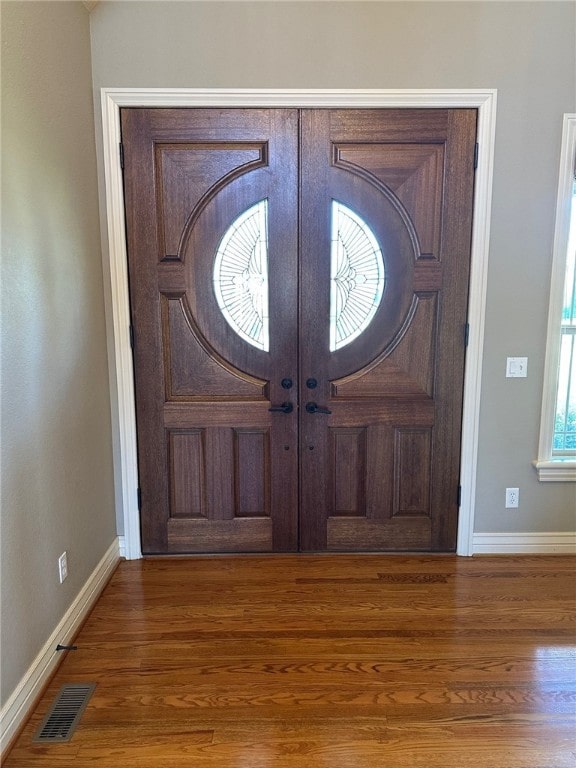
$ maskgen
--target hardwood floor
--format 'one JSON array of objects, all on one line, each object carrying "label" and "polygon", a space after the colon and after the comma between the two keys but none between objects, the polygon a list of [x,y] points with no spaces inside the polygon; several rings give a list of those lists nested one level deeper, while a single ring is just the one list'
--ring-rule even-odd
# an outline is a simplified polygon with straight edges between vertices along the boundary
[{"label": "hardwood floor", "polygon": [[[121,564],[76,640],[78,651],[70,652],[4,764],[5,768],[83,768],[87,766],[134,768],[309,768],[566,768],[576,766],[576,712],[575,558],[565,557],[395,557],[369,556],[256,556],[144,560]],[[94,681],[98,686],[70,743],[43,747],[30,741],[61,684]]]}]

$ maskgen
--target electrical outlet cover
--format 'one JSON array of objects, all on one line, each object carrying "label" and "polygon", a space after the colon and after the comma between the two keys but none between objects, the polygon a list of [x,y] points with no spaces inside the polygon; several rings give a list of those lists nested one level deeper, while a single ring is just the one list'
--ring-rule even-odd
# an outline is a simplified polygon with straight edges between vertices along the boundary
[{"label": "electrical outlet cover", "polygon": [[58,558],[59,578],[61,584],[66,579],[68,574],[67,557],[67,553],[65,552]]},{"label": "electrical outlet cover", "polygon": [[519,488],[506,488],[505,508],[518,508],[519,504]]}]

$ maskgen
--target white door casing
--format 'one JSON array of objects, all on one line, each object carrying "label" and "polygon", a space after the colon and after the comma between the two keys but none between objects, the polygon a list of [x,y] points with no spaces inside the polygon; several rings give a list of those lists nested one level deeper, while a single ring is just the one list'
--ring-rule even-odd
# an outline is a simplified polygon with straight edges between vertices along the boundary
[{"label": "white door casing", "polygon": [[473,541],[481,377],[485,311],[497,93],[495,89],[471,90],[382,90],[215,89],[140,89],[102,88],[101,93],[103,136],[106,241],[103,248],[104,274],[109,275],[111,301],[107,311],[109,362],[113,382],[111,394],[112,412],[118,414],[112,423],[120,453],[114,469],[120,481],[121,493],[119,516],[124,522],[124,554],[129,559],[141,558],[135,409],[130,328],[130,315],[122,174],[119,151],[121,107],[248,107],[343,108],[476,108],[478,112],[477,140],[479,147],[475,186],[468,316],[469,331],[465,370],[461,457],[461,503],[459,516],[457,555],[472,555]]}]

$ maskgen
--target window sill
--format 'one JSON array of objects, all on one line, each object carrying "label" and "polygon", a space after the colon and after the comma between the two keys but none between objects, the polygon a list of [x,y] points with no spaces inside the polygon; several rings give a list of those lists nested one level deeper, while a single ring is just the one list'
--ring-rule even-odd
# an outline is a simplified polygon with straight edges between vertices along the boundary
[{"label": "window sill", "polygon": [[539,480],[545,482],[576,482],[576,460],[544,460],[540,461],[534,461],[533,464],[538,475]]}]

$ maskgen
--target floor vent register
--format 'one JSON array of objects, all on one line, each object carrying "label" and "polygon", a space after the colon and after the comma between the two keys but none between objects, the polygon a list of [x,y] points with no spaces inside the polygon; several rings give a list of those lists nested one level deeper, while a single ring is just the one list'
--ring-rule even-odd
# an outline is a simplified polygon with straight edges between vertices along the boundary
[{"label": "floor vent register", "polygon": [[61,743],[69,741],[74,733],[80,721],[82,715],[95,688],[95,683],[68,684],[61,688],[54,702],[33,738],[33,742],[42,743]]}]

